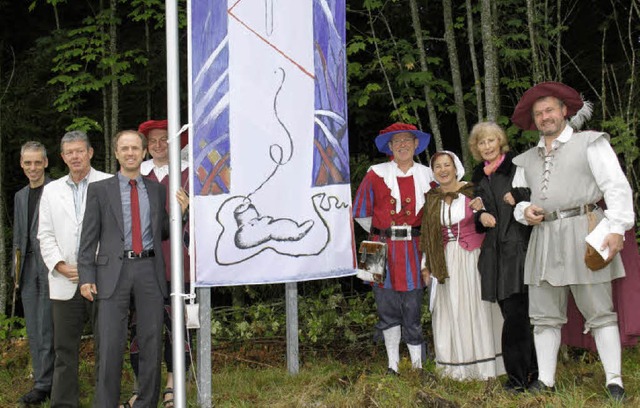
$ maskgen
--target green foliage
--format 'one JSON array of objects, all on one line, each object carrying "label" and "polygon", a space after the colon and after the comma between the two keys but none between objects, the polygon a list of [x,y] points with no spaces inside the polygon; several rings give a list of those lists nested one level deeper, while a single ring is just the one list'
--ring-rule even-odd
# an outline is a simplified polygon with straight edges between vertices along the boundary
[{"label": "green foliage", "polygon": [[[48,4],[54,7],[55,7],[59,4],[64,4],[68,1],[66,0],[46,0],[46,4]],[[38,0],[35,0],[31,1],[28,7],[29,12],[33,12],[35,9],[37,5]]]},{"label": "green foliage", "polygon": [[[364,0],[360,2],[350,2],[347,6],[348,20],[352,21],[348,29],[347,56],[348,54],[347,70],[350,119],[357,124],[392,120],[418,124],[420,116],[426,114],[425,85],[431,88],[431,97],[438,112],[444,112],[449,109],[451,94],[451,85],[446,74],[441,73],[447,68],[440,54],[428,52],[426,59],[429,70],[423,72],[419,62],[420,58],[409,16],[407,2],[393,1]],[[428,15],[425,8],[420,7],[421,17],[428,21]],[[430,32],[425,30],[423,34],[425,39],[429,37]],[[358,18],[360,25],[355,23]]]},{"label": "green foliage", "polygon": [[[157,30],[165,27],[165,0],[119,0],[121,3],[130,5],[132,9],[128,15],[133,21],[138,22],[142,21],[152,23],[153,28]],[[186,9],[186,0],[178,0],[178,20],[179,28],[183,28],[187,26]]]},{"label": "green foliage", "polygon": [[611,144],[616,152],[623,155],[625,160],[629,163],[635,162],[639,156],[639,149],[637,145],[637,138],[633,130],[624,118],[620,116],[615,116],[607,120],[602,121],[601,124],[603,130],[610,134],[611,138]]},{"label": "green foliage", "polygon": [[[338,345],[347,348],[361,346],[359,340],[370,337],[374,325],[377,320],[372,292],[368,291],[364,294],[345,296],[338,282],[324,286],[315,296],[299,296],[298,302],[299,328],[299,338],[301,343],[311,346],[326,348]],[[283,339],[286,334],[286,319],[285,304],[281,302],[268,303],[259,302],[249,306],[217,308],[213,310],[211,331],[213,342],[217,344],[223,341],[237,341],[255,339]]]},{"label": "green foliage", "polygon": [[[52,71],[55,75],[47,84],[52,85],[61,85],[61,90],[53,105],[59,112],[72,111],[77,112],[86,100],[88,94],[101,90],[116,80],[122,85],[128,85],[135,80],[135,76],[130,72],[133,64],[143,65],[147,64],[147,58],[141,50],[127,50],[123,52],[114,54],[109,53],[110,36],[107,29],[110,24],[120,22],[112,20],[110,10],[104,10],[96,15],[85,18],[81,27],[69,30],[65,34],[65,41],[56,48],[58,53],[54,58]],[[81,118],[77,124],[89,128],[98,129],[93,125],[87,127],[88,121]]]},{"label": "green foliage", "polygon": [[71,124],[64,130],[70,131],[75,130],[81,130],[87,133],[94,131],[102,132],[103,129],[100,123],[89,117],[82,116],[80,117],[74,117]]},{"label": "green foliage", "polygon": [[3,314],[0,317],[0,340],[6,340],[11,338],[26,337],[26,328],[24,318],[16,316],[10,317]]}]

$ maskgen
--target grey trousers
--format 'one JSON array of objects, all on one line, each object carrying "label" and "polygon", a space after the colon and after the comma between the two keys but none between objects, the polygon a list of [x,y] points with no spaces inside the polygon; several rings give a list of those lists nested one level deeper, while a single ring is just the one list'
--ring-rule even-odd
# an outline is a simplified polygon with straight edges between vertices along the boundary
[{"label": "grey trousers", "polygon": [[46,267],[39,270],[34,253],[27,253],[24,262],[23,273],[21,285],[21,295],[31,358],[35,389],[50,392],[52,385],[54,366],[53,327],[51,302],[49,296],[49,287]]},{"label": "grey trousers", "polygon": [[100,341],[99,350],[99,370],[93,406],[97,408],[113,408],[118,406],[123,359],[128,333],[128,322],[130,299],[133,294],[136,310],[139,317],[137,323],[137,334],[140,347],[139,373],[138,380],[139,388],[138,396],[134,404],[134,408],[156,408],[160,392],[163,318],[163,296],[157,280],[152,257],[140,259],[125,259],[114,292],[108,299],[98,299],[98,317],[97,324]]},{"label": "grey trousers", "polygon": [[529,284],[529,314],[535,333],[545,326],[560,328],[567,322],[567,297],[570,290],[578,308],[585,319],[585,331],[617,324],[617,315],[613,309],[611,282],[596,284],[586,284],[563,286],[553,286],[543,280],[539,286]]}]

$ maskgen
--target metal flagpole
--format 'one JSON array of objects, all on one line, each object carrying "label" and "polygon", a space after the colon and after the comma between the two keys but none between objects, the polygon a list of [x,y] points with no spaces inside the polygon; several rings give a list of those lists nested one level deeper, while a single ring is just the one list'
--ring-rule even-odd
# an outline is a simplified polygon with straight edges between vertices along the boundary
[{"label": "metal flagpole", "polygon": [[198,331],[198,362],[197,366],[198,380],[198,406],[202,408],[212,408],[212,368],[211,345],[211,288],[206,287],[197,289],[197,293],[200,306],[199,310],[200,328]]},{"label": "metal flagpole", "polygon": [[298,295],[297,282],[285,283],[286,311],[286,327],[287,349],[287,365],[289,374],[296,375],[299,371],[299,359],[298,314]]},{"label": "metal flagpole", "polygon": [[167,111],[169,142],[169,168],[171,255],[171,298],[173,369],[174,385],[174,405],[178,408],[186,408],[185,376],[184,327],[184,299],[182,295],[184,291],[183,277],[182,226],[182,216],[180,207],[176,197],[176,193],[181,185],[181,172],[180,139],[179,130],[181,126],[180,115],[179,78],[178,15],[177,0],[165,0],[166,20],[167,76]]}]

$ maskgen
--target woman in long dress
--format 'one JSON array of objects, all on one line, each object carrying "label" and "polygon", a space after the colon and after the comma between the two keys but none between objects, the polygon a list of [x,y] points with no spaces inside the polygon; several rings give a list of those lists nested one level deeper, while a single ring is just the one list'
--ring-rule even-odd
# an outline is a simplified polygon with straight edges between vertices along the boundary
[{"label": "woman in long dress", "polygon": [[471,202],[473,198],[473,185],[460,181],[464,173],[464,168],[455,154],[445,151],[435,153],[431,160],[431,167],[439,187],[432,189],[427,193],[422,222],[421,249],[425,252],[423,276],[426,281],[431,276],[436,284],[432,284],[431,306],[436,366],[441,375],[459,380],[485,380],[505,373],[501,355],[500,336],[502,328],[502,318],[497,304],[483,301],[481,297],[481,284],[477,266],[480,249],[484,235],[476,232]]}]

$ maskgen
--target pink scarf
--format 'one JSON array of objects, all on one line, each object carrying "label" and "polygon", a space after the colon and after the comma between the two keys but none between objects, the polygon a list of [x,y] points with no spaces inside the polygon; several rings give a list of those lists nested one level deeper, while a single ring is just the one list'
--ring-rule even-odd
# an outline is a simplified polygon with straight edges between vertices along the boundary
[{"label": "pink scarf", "polygon": [[489,176],[494,173],[497,169],[502,163],[503,162],[506,155],[502,154],[500,157],[492,162],[485,161],[484,171],[485,175]]}]

